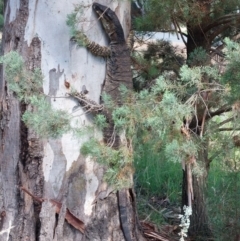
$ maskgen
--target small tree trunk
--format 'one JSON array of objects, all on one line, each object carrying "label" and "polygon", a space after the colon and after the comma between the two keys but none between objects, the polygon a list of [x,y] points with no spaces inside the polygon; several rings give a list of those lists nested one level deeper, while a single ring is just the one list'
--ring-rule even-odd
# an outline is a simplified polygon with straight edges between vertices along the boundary
[{"label": "small tree trunk", "polygon": [[[209,167],[207,156],[207,151],[204,147],[198,151],[198,156],[197,163],[201,169],[199,174],[192,175],[193,194],[194,198],[192,202],[192,214],[190,217],[190,222],[189,235],[196,238],[196,240],[211,240],[213,234],[209,226],[209,222],[205,197],[206,183]],[[187,179],[187,167],[183,173],[183,190],[182,201],[183,205],[188,205],[187,184],[188,184]]]},{"label": "small tree trunk", "polygon": [[[198,175],[192,175],[192,183],[194,200],[192,202],[192,214],[190,217],[190,225],[189,232],[190,236],[196,237],[200,240],[208,240],[213,235],[209,225],[208,218],[205,195],[206,184],[208,173],[209,167],[208,154],[207,143],[202,142],[205,132],[204,130],[206,125],[206,104],[204,103],[196,106],[197,111],[189,127],[199,140],[199,143],[203,143],[198,152],[196,159],[197,163],[201,168],[203,172]],[[210,6],[208,2],[203,3],[203,8],[206,13],[205,17],[201,20],[201,25],[195,25],[195,23],[189,23],[187,26],[188,31],[187,52],[187,57],[189,61],[189,58],[196,48],[200,47],[208,52],[210,48],[211,44],[206,33],[203,32],[203,29],[208,25],[209,21],[209,16]],[[184,172],[183,170],[182,206],[189,206],[187,190],[188,190],[187,171],[186,167]],[[203,64],[210,64],[210,59]],[[197,66],[197,63],[192,64]],[[205,81],[203,77],[203,82]]]}]

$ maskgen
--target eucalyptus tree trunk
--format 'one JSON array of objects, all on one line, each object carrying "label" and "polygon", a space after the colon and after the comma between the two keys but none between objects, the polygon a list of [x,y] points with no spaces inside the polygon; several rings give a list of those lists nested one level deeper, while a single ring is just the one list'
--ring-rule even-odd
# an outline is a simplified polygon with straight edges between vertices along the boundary
[{"label": "eucalyptus tree trunk", "polygon": [[[27,240],[31,241],[38,240],[61,240],[68,241],[77,240],[103,241],[110,240],[117,241],[124,240],[123,234],[119,219],[118,203],[116,193],[108,191],[107,184],[103,182],[104,167],[89,158],[83,157],[79,151],[84,139],[78,139],[67,133],[57,139],[40,139],[34,131],[26,127],[20,117],[29,106],[19,101],[9,89],[3,73],[0,83],[0,229],[7,232],[0,233],[0,240],[7,240],[16,241]],[[87,116],[81,108],[74,112],[75,102],[66,97],[67,89],[64,84],[66,80],[75,89],[80,92],[85,84],[89,92],[88,97],[98,103],[103,81],[105,77],[105,59],[95,57],[84,48],[77,48],[70,40],[69,28],[66,24],[67,15],[73,11],[74,5],[80,2],[76,0],[63,1],[13,0],[7,0],[5,8],[5,21],[3,37],[3,52],[7,53],[13,50],[17,51],[24,59],[27,69],[32,70],[40,68],[44,76],[43,92],[48,96],[53,108],[66,110],[74,116],[75,124],[80,126],[91,123],[91,116]],[[82,14],[85,21],[80,26],[91,40],[103,45],[107,44],[106,37],[96,17],[92,12],[92,0],[85,0]],[[117,13],[126,35],[130,28],[130,2],[102,0],[101,4],[108,6]],[[144,240],[138,231],[138,235],[131,240]],[[134,229],[137,225],[133,222],[129,224],[130,230]],[[30,192],[33,197],[22,191],[21,187]],[[105,191],[104,199],[98,198]],[[128,209],[134,214],[134,207]],[[67,223],[67,214],[69,218]]]}]

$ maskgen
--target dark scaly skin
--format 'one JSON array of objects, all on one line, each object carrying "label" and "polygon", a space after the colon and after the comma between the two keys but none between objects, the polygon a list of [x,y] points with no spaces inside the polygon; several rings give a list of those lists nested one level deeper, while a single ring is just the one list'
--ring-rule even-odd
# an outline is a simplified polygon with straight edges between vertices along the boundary
[{"label": "dark scaly skin", "polygon": [[98,51],[94,52],[95,48],[91,46],[91,42],[86,47],[94,54],[100,51],[103,56],[108,56],[107,61],[107,67],[106,76],[102,91],[105,92],[113,98],[113,101],[117,97],[120,102],[120,97],[118,87],[122,84],[128,88],[132,89],[132,76],[130,56],[130,51],[127,45],[124,37],[124,33],[121,25],[115,13],[109,8],[97,3],[93,3],[93,8],[99,16],[103,26],[109,38],[110,42],[110,46],[109,48],[98,46]]},{"label": "dark scaly skin", "polygon": [[[130,51],[125,40],[123,29],[114,11],[107,7],[97,3],[93,3],[92,7],[97,14],[110,41],[109,47],[104,47],[90,40],[83,34],[79,32],[79,36],[76,36],[76,38],[80,36],[85,44],[86,48],[93,54],[97,56],[107,57],[107,63],[106,76],[102,88],[102,93],[105,93],[111,96],[112,100],[118,105],[122,103],[119,89],[120,85],[125,85],[128,89],[132,89],[132,75],[130,57]],[[118,201],[120,217],[120,221],[124,236],[126,241],[131,241],[136,240],[131,236],[136,236],[129,230],[130,222],[128,215],[127,206],[129,195],[129,189],[123,189],[118,191]],[[104,108],[101,112],[105,114],[108,123],[108,127],[103,130],[104,141],[106,145],[110,145],[114,148],[119,148],[120,143],[120,139],[118,135],[114,134],[114,124],[112,120],[112,112]],[[81,94],[81,96],[71,96],[78,100],[80,104],[86,109],[90,109],[93,103]],[[98,113],[102,106],[95,104]],[[89,101],[89,104],[86,102]]]},{"label": "dark scaly skin", "polygon": [[[108,53],[107,63],[106,76],[102,88],[102,93],[105,93],[111,96],[112,100],[119,105],[121,104],[121,98],[119,90],[120,85],[125,85],[128,89],[132,89],[132,75],[130,57],[130,52],[125,40],[124,33],[121,25],[118,18],[115,13],[111,9],[107,7],[97,3],[93,3],[93,9],[97,14],[100,19],[104,29],[109,39],[110,43],[109,48],[98,46],[92,48],[92,44],[88,44],[87,47],[93,54],[98,54],[93,51],[97,48],[99,53],[100,52],[106,56]],[[115,134],[113,138],[114,128],[114,124],[111,117],[111,113],[106,113],[108,123],[108,127],[104,129],[103,133],[104,135],[104,142],[108,145],[110,144],[113,148],[118,148],[120,143],[119,136]]]},{"label": "dark scaly skin", "polygon": [[[81,39],[84,44],[89,51],[93,54],[97,56],[107,57],[107,63],[106,76],[104,82],[102,86],[102,93],[105,93],[111,96],[112,100],[119,105],[121,104],[121,98],[119,90],[120,85],[125,85],[129,89],[133,89],[132,82],[132,76],[130,56],[130,51],[126,43],[123,30],[118,18],[115,13],[111,9],[107,7],[97,3],[93,3],[92,7],[97,14],[109,39],[109,47],[102,46],[88,39],[86,35],[81,32],[78,32],[74,39]],[[114,148],[118,148],[120,143],[119,136],[115,134],[114,129],[114,124],[111,116],[111,112],[105,109],[103,113],[107,116],[108,127],[104,129],[103,133],[104,135],[104,142],[108,145]],[[80,103],[83,107],[82,103]]]}]

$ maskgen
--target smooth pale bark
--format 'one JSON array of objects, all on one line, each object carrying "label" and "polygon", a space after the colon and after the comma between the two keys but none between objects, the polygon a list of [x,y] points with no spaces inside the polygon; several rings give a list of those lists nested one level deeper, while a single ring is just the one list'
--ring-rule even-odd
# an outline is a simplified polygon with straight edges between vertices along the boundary
[{"label": "smooth pale bark", "polygon": [[[119,241],[124,239],[120,225],[116,194],[112,193],[105,199],[96,201],[98,192],[107,190],[102,181],[104,168],[89,158],[83,157],[80,152],[80,148],[85,139],[78,139],[68,132],[58,139],[40,139],[32,130],[27,128],[21,120],[21,115],[27,107],[16,99],[7,87],[6,81],[1,76],[0,87],[0,168],[0,230],[8,229],[10,223],[14,226],[10,233],[10,240],[14,241],[27,240],[66,240],[70,241],[79,240],[110,240]],[[84,84],[87,88],[89,98],[97,102],[99,101],[101,86],[105,77],[105,59],[95,57],[84,48],[77,48],[70,40],[69,28],[66,24],[67,15],[73,11],[75,3],[79,5],[79,1],[73,0],[66,1],[8,0],[6,5],[5,16],[5,25],[3,37],[3,52],[6,53],[12,50],[16,50],[23,56],[27,68],[31,70],[35,68],[41,68],[44,78],[43,90],[45,94],[51,96],[50,100],[53,108],[67,110],[73,117],[72,125],[80,126],[91,124],[92,116],[83,114],[82,108],[72,111],[76,104],[71,98],[53,98],[57,97],[65,97],[68,90],[63,83],[66,79],[73,88],[80,92]],[[102,45],[107,45],[106,37],[91,7],[92,1],[85,0],[82,16],[83,22],[79,25],[79,29],[83,29],[89,38]],[[85,235],[64,221],[64,210],[56,217],[53,205],[46,200],[42,205],[20,190],[19,186],[23,186],[36,196],[42,198],[58,200],[76,216],[85,223],[86,228]],[[130,1],[109,1],[105,0],[100,3],[106,5],[117,13],[126,34],[130,28]],[[7,240],[7,233],[0,234],[0,240]],[[96,137],[101,138],[101,133],[96,133]],[[142,240],[141,237],[134,237],[138,240]]]}]

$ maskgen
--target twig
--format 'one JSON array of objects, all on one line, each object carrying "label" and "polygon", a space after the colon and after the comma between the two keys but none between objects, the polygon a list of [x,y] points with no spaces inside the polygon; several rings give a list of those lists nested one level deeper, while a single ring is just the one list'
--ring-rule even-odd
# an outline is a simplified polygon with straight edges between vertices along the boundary
[{"label": "twig", "polygon": [[147,203],[148,206],[156,212],[161,215],[163,214],[161,213],[167,209],[165,208],[160,211],[159,211],[151,205],[152,204]]},{"label": "twig", "polygon": [[232,107],[228,105],[225,105],[221,107],[217,110],[213,112],[210,112],[210,114],[209,119],[211,116],[211,118],[217,115],[219,115],[223,113],[228,112],[232,110]]},{"label": "twig", "polygon": [[35,200],[40,203],[43,203],[44,201],[44,199],[38,197],[29,192],[25,187],[20,187],[21,190],[25,192]]},{"label": "twig", "polygon": [[217,128],[235,119],[234,115],[233,117],[231,117],[223,121],[216,125],[216,129]]},{"label": "twig", "polygon": [[191,207],[192,207],[192,201],[194,198],[193,190],[192,179],[191,164],[192,163],[187,163],[187,181],[188,187],[187,185],[188,201],[188,206]]},{"label": "twig", "polygon": [[176,24],[179,30],[180,35],[182,40],[185,45],[186,47],[187,45],[187,43],[183,37],[183,34],[180,27],[178,23],[176,21]]},{"label": "twig", "polygon": [[236,128],[230,127],[232,128],[219,128],[218,131],[240,131],[240,128]]},{"label": "twig", "polygon": [[175,32],[177,36],[178,41],[180,39],[178,34],[176,22],[174,17],[172,17],[173,24],[175,29]]},{"label": "twig", "polygon": [[170,241],[170,240],[163,237],[155,233],[151,232],[144,232],[144,234],[150,237],[152,237],[161,241]]},{"label": "twig", "polygon": [[208,112],[207,107],[204,112],[203,118],[202,120],[201,129],[200,136],[202,139],[203,135],[204,127],[207,113]]}]

